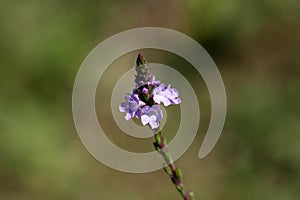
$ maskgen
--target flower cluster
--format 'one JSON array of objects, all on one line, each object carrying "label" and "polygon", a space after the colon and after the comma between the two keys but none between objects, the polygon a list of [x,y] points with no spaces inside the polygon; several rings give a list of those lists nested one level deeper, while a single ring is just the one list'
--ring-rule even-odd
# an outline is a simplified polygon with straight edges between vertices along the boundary
[{"label": "flower cluster", "polygon": [[126,94],[125,98],[126,102],[120,103],[119,108],[120,112],[126,112],[125,120],[129,120],[134,117],[136,117],[141,120],[141,122],[144,126],[149,124],[152,130],[156,130],[160,125],[160,120],[164,117],[160,106],[161,102],[165,106],[180,104],[181,102],[178,91],[174,88],[169,85],[167,86],[155,80],[155,77],[151,74],[150,69],[147,65],[145,59],[140,53],[137,60],[137,64],[136,71],[137,72],[136,79],[136,87],[131,94]]}]

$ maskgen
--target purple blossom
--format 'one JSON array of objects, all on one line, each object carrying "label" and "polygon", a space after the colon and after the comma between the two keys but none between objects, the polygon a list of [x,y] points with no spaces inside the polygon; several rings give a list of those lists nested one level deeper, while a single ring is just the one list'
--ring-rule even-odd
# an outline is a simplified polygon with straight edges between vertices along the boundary
[{"label": "purple blossom", "polygon": [[126,112],[125,120],[129,120],[135,116],[139,118],[141,117],[141,110],[140,105],[141,103],[137,95],[135,94],[132,95],[126,94],[125,98],[126,102],[124,102],[119,105],[119,108],[120,112]]},{"label": "purple blossom", "polygon": [[148,94],[149,90],[149,88],[148,90],[145,86],[142,90],[142,91],[144,94]]},{"label": "purple blossom", "polygon": [[160,105],[153,105],[152,107],[148,106],[144,106],[142,109],[142,113],[143,113],[141,117],[141,121],[144,126],[148,124],[149,124],[152,130],[157,129],[160,125],[160,121],[163,117],[163,115],[162,111],[159,106]]},{"label": "purple blossom", "polygon": [[174,88],[169,85],[167,87],[158,80],[155,79],[155,76],[152,75],[150,68],[146,64],[146,62],[142,56],[139,56],[137,60],[137,65],[136,69],[137,73],[135,83],[136,81],[136,87],[133,89],[131,94],[127,94],[125,97],[126,102],[120,103],[119,108],[120,112],[126,112],[125,120],[129,120],[134,117],[139,118],[144,126],[148,124],[152,128],[150,129],[156,130],[160,125],[160,121],[163,117],[162,111],[159,105],[162,102],[164,106],[168,106],[174,104],[180,104],[181,102],[178,91]]},{"label": "purple blossom", "polygon": [[158,104],[162,103],[161,102],[165,105],[163,106],[168,106],[172,104],[174,104],[176,105],[181,103],[181,101],[179,97],[179,93],[176,88],[171,88],[170,83],[166,88],[164,84],[161,84],[153,90],[153,100]]}]

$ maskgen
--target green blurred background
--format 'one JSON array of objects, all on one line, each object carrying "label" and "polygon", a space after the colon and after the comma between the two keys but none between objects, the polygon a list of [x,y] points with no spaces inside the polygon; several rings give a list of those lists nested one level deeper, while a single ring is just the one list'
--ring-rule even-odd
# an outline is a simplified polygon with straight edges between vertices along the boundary
[{"label": "green blurred background", "polygon": [[[19,1],[13,0],[9,1],[1,0],[0,5],[0,145],[0,200],[63,199],[106,199],[113,200],[126,199],[130,200],[181,199],[165,173],[161,171],[144,174],[126,174],[106,167],[92,157],[81,143],[74,126],[71,107],[72,89],[77,70],[85,57],[96,45],[110,36],[131,28],[146,26],[157,26],[169,28],[185,33],[199,42],[209,53],[219,68],[225,84],[228,100],[227,118],[223,133],[214,150],[205,159],[199,160],[197,155],[210,118],[210,102],[204,82],[192,73],[183,71],[194,85],[200,85],[197,91],[199,99],[202,119],[197,138],[187,152],[176,163],[182,169],[186,186],[194,191],[199,199],[246,200],[250,199],[295,200],[300,199],[300,72],[300,31],[299,27],[300,15],[300,3],[296,0],[279,1],[275,0],[230,0],[226,1],[214,0],[169,0],[122,1],[118,0],[105,1],[37,0]],[[159,52],[146,52],[149,61],[157,60],[177,65],[181,62],[173,56],[159,56]],[[123,135],[118,141],[118,136],[111,136],[123,146],[134,150],[131,139]],[[114,123],[104,119],[104,123],[113,134],[115,127]],[[124,63],[128,69],[134,66],[134,59],[130,63]],[[149,139],[146,149],[152,147]]]}]

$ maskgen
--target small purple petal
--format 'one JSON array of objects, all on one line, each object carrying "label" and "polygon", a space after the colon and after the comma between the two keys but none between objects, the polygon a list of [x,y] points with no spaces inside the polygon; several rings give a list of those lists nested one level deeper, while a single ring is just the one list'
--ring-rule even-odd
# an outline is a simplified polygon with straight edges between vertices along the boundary
[{"label": "small purple petal", "polygon": [[144,126],[149,123],[150,118],[148,117],[150,116],[144,115],[141,116],[141,121]]},{"label": "small purple petal", "polygon": [[155,95],[157,96],[153,96],[155,97],[153,98],[156,103],[160,104],[161,102],[165,105],[163,106],[167,106],[171,104],[170,100],[164,96],[160,95]]},{"label": "small purple petal", "polygon": [[149,106],[145,106],[142,108],[142,112],[145,114],[148,114],[150,109],[150,107]]},{"label": "small purple petal", "polygon": [[125,118],[127,121],[131,119],[132,118],[130,114],[128,113],[126,113]]},{"label": "small purple petal", "polygon": [[126,112],[126,105],[128,104],[124,103],[121,103],[119,106],[120,113],[121,112]]},{"label": "small purple petal", "polygon": [[131,97],[129,94],[126,94],[125,98],[126,102],[130,101]]},{"label": "small purple petal", "polygon": [[142,114],[142,113],[141,109],[139,109],[135,112],[135,116],[138,118],[140,118]]},{"label": "small purple petal", "polygon": [[144,94],[148,94],[149,90],[148,89],[144,87],[142,90],[142,91]]},{"label": "small purple petal", "polygon": [[151,130],[152,128],[153,130],[158,128],[159,127],[159,123],[154,121],[150,121],[149,124],[151,126]]}]

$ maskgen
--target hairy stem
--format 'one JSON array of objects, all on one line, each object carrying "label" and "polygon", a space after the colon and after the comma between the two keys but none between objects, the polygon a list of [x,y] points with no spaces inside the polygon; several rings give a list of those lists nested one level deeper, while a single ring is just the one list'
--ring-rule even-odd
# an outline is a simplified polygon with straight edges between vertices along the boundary
[{"label": "hairy stem", "polygon": [[155,140],[154,144],[155,148],[163,157],[166,163],[164,167],[165,172],[168,174],[172,182],[173,183],[183,199],[186,200],[195,200],[194,193],[191,191],[186,191],[184,187],[182,177],[182,173],[180,169],[176,167],[175,166],[171,156],[166,147],[167,145],[166,137],[164,135],[162,131],[158,131],[154,136],[155,136]]}]

